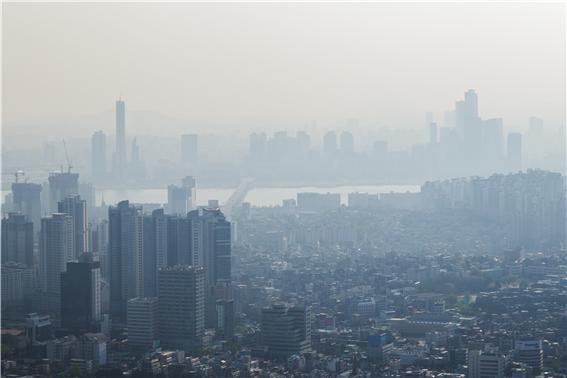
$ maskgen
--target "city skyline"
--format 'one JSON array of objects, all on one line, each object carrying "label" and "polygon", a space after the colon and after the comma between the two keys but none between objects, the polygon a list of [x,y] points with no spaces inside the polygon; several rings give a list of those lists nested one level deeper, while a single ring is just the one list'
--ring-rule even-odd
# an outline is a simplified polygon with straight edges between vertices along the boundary
[{"label": "city skyline", "polygon": [[565,3],[241,3],[32,3],[3,5],[3,91],[1,205],[1,370],[8,377],[158,377],[181,378],[236,377],[289,378],[567,378],[567,198],[565,106]]},{"label": "city skyline", "polygon": [[[438,4],[434,5],[382,4],[329,4],[317,19],[312,16],[321,9],[314,5],[230,5],[226,7],[198,4],[120,6],[109,4],[53,5],[5,4],[4,51],[4,132],[15,132],[31,122],[38,132],[42,126],[36,120],[62,117],[70,119],[111,109],[110,98],[124,97],[133,110],[162,113],[198,128],[202,124],[215,131],[236,131],[249,124],[275,125],[356,118],[396,127],[419,124],[425,111],[443,113],[457,93],[473,87],[485,98],[480,105],[489,117],[502,116],[512,127],[519,127],[530,116],[539,116],[558,126],[564,122],[564,62],[565,58],[564,15],[559,4]],[[144,27],[150,16],[158,23],[168,19],[168,27],[152,36]],[[35,44],[44,38],[52,38],[52,50],[38,59],[29,59],[43,48]],[[219,54],[240,55],[226,73],[221,74],[222,64]],[[94,34],[85,26],[101,20],[109,27]],[[44,12],[50,16],[23,31],[21,20],[27,25]],[[177,59],[156,59],[149,48],[166,55],[177,53]],[[294,32],[285,34],[291,15],[297,16]],[[46,96],[46,90],[56,88],[50,80],[58,80],[57,96]],[[73,79],[85,72],[89,72],[87,81]],[[151,76],[150,66],[161,70],[159,76]],[[165,37],[169,45],[159,46],[154,43]],[[65,61],[66,72],[60,72],[57,63]],[[44,74],[42,88],[33,84]],[[28,49],[20,50],[15,42],[26,43]],[[348,25],[349,17],[358,19],[357,25]],[[119,49],[120,44],[137,47],[130,50]],[[117,22],[125,14],[131,15],[125,23]],[[249,28],[236,27],[245,20]],[[176,62],[171,68],[162,64]],[[100,74],[106,79],[101,87]],[[135,64],[141,58],[146,64]],[[481,14],[483,22],[475,22]],[[101,55],[111,59],[100,61]],[[204,22],[218,20],[205,26]]]}]

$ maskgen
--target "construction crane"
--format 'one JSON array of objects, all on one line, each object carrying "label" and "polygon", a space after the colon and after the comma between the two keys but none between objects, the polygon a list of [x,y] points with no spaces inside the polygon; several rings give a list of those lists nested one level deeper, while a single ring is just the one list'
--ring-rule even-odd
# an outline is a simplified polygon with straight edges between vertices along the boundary
[{"label": "construction crane", "polygon": [[[66,160],[68,169],[68,173],[72,172],[71,171],[72,166],[72,162],[69,159],[68,153],[66,145],[64,138],[62,141],[63,143]],[[60,170],[63,172],[63,169]]]}]

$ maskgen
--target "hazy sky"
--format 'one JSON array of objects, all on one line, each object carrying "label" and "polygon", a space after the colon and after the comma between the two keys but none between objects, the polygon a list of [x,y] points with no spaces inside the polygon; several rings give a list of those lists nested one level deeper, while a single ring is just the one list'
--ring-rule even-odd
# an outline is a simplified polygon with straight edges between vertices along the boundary
[{"label": "hazy sky", "polygon": [[344,119],[353,117],[395,126],[413,127],[412,122],[422,121],[425,110],[440,112],[451,107],[467,88],[475,88],[479,94],[479,107],[483,118],[503,116],[507,127],[525,126],[528,116],[538,115],[551,122],[562,122],[565,116],[565,12],[563,4],[443,4],[339,4],[335,3],[301,4],[143,4],[3,4],[3,124],[9,128],[12,121],[93,114],[112,109],[114,100],[120,95],[126,100],[128,110],[150,110],[196,122],[211,120],[228,123],[245,120],[297,122],[315,119]]}]

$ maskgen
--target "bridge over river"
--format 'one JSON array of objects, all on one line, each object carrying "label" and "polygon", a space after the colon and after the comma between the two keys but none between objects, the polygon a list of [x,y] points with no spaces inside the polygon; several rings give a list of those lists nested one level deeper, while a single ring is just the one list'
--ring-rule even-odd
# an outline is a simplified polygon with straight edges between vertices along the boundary
[{"label": "bridge over river", "polygon": [[245,178],[241,180],[239,185],[232,194],[229,198],[221,207],[221,209],[227,219],[230,219],[232,214],[233,210],[240,205],[245,198],[249,190],[253,188],[254,180],[250,178]]}]

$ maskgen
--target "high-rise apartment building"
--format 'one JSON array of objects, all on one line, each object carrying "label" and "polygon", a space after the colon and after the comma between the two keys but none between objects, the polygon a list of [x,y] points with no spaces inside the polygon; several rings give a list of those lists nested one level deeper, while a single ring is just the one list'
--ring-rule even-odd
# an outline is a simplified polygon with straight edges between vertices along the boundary
[{"label": "high-rise apartment building", "polygon": [[12,194],[13,210],[22,214],[26,217],[27,220],[33,222],[34,233],[39,232],[41,219],[41,196],[42,187],[40,184],[36,184],[24,182],[17,182],[12,184],[11,188],[12,190]]},{"label": "high-rise apartment building", "polygon": [[45,302],[46,312],[56,318],[60,318],[61,302],[61,273],[66,272],[66,263],[74,259],[74,245],[73,218],[67,214],[55,213],[48,217],[42,218],[41,225],[39,252],[41,288],[43,293],[43,298]]},{"label": "high-rise apartment building", "polygon": [[[144,240],[143,245],[144,291],[144,296],[151,297],[157,296],[157,273],[159,269],[168,266],[168,222],[171,217],[165,215],[163,209],[156,209],[149,215],[144,215],[143,224],[143,236]],[[171,244],[174,246],[175,242]]]},{"label": "high-rise apartment building", "polygon": [[25,215],[18,213],[9,213],[7,218],[3,218],[1,222],[1,229],[2,263],[9,262],[13,262],[23,264],[28,267],[34,267],[33,245],[34,241],[34,226],[32,222],[26,219]]},{"label": "high-rise apartment building", "polygon": [[87,230],[88,222],[86,201],[82,200],[80,196],[76,195],[77,196],[68,196],[58,202],[58,212],[67,214],[73,217],[74,233],[74,240],[75,244],[74,251],[74,258],[77,258],[88,250],[88,234]]},{"label": "high-rise apartment building", "polygon": [[216,323],[216,312],[215,303],[218,298],[216,294],[218,286],[227,287],[224,296],[230,298],[231,262],[231,224],[225,218],[222,212],[218,209],[204,209],[192,210],[188,215],[190,222],[192,265],[196,267],[203,267],[205,277],[204,281],[205,291],[205,310],[207,327],[214,328]]}]

